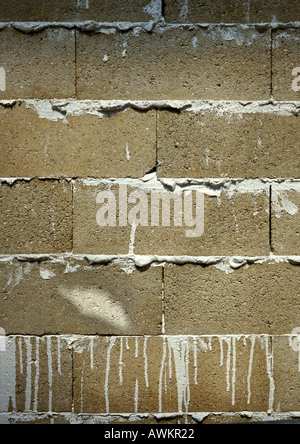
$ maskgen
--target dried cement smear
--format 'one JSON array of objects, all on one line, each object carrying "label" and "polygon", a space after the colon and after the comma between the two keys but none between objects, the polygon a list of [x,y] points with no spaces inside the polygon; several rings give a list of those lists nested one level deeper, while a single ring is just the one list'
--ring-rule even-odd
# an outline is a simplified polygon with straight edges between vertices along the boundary
[{"label": "dried cement smear", "polygon": [[210,101],[206,100],[202,101],[168,100],[160,101],[137,101],[115,100],[108,101],[90,100],[78,100],[74,99],[62,100],[44,100],[34,99],[20,100],[1,101],[0,106],[6,107],[10,106],[12,107],[19,103],[25,103],[27,108],[34,110],[40,118],[55,121],[62,120],[66,123],[68,116],[78,116],[86,114],[98,115],[100,118],[112,115],[112,113],[121,112],[130,109],[141,111],[147,111],[151,109],[177,111],[181,112],[185,111],[206,113],[213,112],[220,116],[229,116],[233,114],[240,115],[256,113],[261,113],[284,116],[294,115],[298,115],[300,111],[300,102],[249,101],[251,102],[233,101]]},{"label": "dried cement smear", "polygon": [[[178,265],[191,264],[202,266],[213,266],[227,273],[231,273],[240,268],[254,264],[273,263],[289,263],[296,266],[300,264],[300,256],[282,256],[271,254],[267,256],[248,257],[244,256],[234,256],[230,257],[220,256],[170,256],[148,255],[137,255],[128,253],[127,255],[77,255],[67,254],[45,255],[0,255],[0,263],[8,263],[16,265],[14,275],[8,276],[8,283],[5,289],[9,292],[21,282],[24,276],[27,276],[31,271],[32,263],[40,263],[40,277],[45,280],[55,277],[54,271],[46,269],[46,264],[62,264],[66,267],[64,273],[75,273],[82,268],[86,269],[88,264],[91,266],[112,264],[118,266],[125,274],[132,274],[136,269],[142,269],[149,266],[163,266],[166,264]],[[73,295],[69,294],[65,296],[71,299]]]}]

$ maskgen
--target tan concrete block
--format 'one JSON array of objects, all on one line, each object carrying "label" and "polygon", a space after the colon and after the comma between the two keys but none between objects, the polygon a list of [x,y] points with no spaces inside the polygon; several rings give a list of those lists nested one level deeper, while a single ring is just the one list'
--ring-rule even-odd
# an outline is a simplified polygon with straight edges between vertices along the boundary
[{"label": "tan concrete block", "polygon": [[282,255],[299,255],[300,243],[299,218],[300,196],[299,190],[285,188],[280,186],[272,185],[272,209],[271,232],[272,250],[275,254]]},{"label": "tan concrete block", "polygon": [[298,21],[300,15],[299,2],[296,0],[276,0],[272,1],[268,0],[250,0],[246,2],[242,0],[230,0],[225,2],[220,0],[216,1],[212,0],[204,0],[200,2],[196,0],[165,0],[165,22],[178,23],[269,23],[273,21],[282,22],[291,22]]},{"label": "tan concrete block", "polygon": [[255,23],[262,22],[292,22],[299,21],[300,13],[300,8],[298,0],[263,0],[265,1],[257,0],[250,0],[249,9],[250,21]]},{"label": "tan concrete block", "polygon": [[5,29],[0,32],[0,66],[5,69],[6,77],[6,91],[0,93],[0,99],[33,98],[67,98],[75,96],[75,31],[61,28],[49,29],[36,33],[31,33],[27,34],[11,29]]},{"label": "tan concrete block", "polygon": [[[74,254],[120,254],[157,255],[169,256],[178,255],[204,256],[241,255],[251,256],[269,254],[269,191],[268,187],[258,192],[232,193],[224,191],[214,194],[204,187],[198,187],[198,196],[204,196],[204,233],[200,234],[203,217],[203,207],[198,203],[196,211],[196,190],[192,195],[192,203],[196,216],[190,229],[185,223],[185,218],[192,207],[185,203],[186,195],[179,194],[183,216],[180,225],[176,227],[174,219],[174,198],[176,194],[166,191],[162,185],[157,189],[157,181],[153,184],[140,182],[135,185],[128,185],[123,198],[119,198],[121,186],[108,181],[106,184],[89,182],[76,182],[75,187],[74,212]],[[159,199],[166,199],[170,206],[170,218],[163,223],[162,218],[162,206],[167,213],[167,204],[160,205],[158,225],[154,226],[156,218],[152,218],[152,207],[155,213],[155,199],[151,193],[157,193]],[[110,191],[110,200],[102,204],[97,202],[97,194],[104,191]],[[105,212],[109,212],[103,216],[107,225],[103,226],[98,225],[97,216],[99,212]],[[122,227],[120,213],[126,213],[122,202],[128,202],[127,209],[127,220]],[[113,211],[116,211],[115,226],[111,226],[108,215],[114,218]],[[195,237],[187,237],[192,233],[188,230],[192,230]],[[189,187],[183,192],[188,193]],[[106,196],[102,194],[102,199]]]},{"label": "tan concrete block", "polygon": [[153,100],[176,99],[211,99],[246,100],[267,99],[270,95],[270,31],[260,32],[253,29],[246,30],[239,27],[227,29],[221,27],[216,29],[201,29],[195,30],[169,29],[162,32],[116,35],[78,33],[77,42],[77,87],[78,97],[84,99],[148,99]]},{"label": "tan concrete block", "polygon": [[142,22],[152,20],[161,12],[150,0],[131,0],[130,2],[115,0],[110,0],[110,2],[103,0],[89,0],[87,9],[87,0],[81,0],[79,7],[79,12],[78,14],[81,20],[92,20],[102,22],[120,22],[124,21],[131,22]]},{"label": "tan concrete block", "polygon": [[[191,265],[179,266],[166,266],[164,277],[165,307],[165,326],[167,334],[235,334],[239,333],[248,334],[289,334],[297,323],[300,315],[300,305],[297,301],[300,268],[287,263],[265,263],[252,265],[234,271],[229,269],[229,273],[212,266],[204,267]],[[289,292],[285,291],[288,286]]]},{"label": "tan concrete block", "polygon": [[0,21],[41,21],[45,22],[52,21],[63,21],[67,22],[77,20],[81,21],[90,20],[102,22],[137,21],[149,21],[153,16],[145,10],[149,4],[149,0],[133,0],[127,2],[116,0],[111,0],[108,2],[104,0],[66,0],[59,2],[50,2],[47,0],[29,0],[21,3],[17,0],[3,0],[3,4],[1,8]]},{"label": "tan concrete block", "polygon": [[162,268],[152,267],[142,272],[138,271],[131,264],[88,266],[86,261],[64,261],[57,263],[42,262],[41,264],[24,262],[0,263],[1,289],[2,298],[0,304],[0,326],[5,329],[6,334],[40,335],[49,334],[106,334],[125,334],[132,335],[161,334],[162,310],[161,296],[162,288]]},{"label": "tan concrete block", "polygon": [[[299,354],[299,339],[295,336],[288,336],[284,337],[275,337],[273,340],[274,358],[273,356],[275,390],[274,397],[274,407],[277,411],[288,412],[298,412],[299,410],[300,393],[299,388],[300,379]],[[298,328],[298,324],[295,324],[294,328]]]},{"label": "tan concrete block", "polygon": [[299,177],[300,163],[297,153],[299,145],[298,135],[300,127],[299,119],[295,116],[290,116],[262,113],[227,113],[221,114],[217,110],[209,112],[183,112],[179,115],[165,111],[159,111],[158,126],[158,177],[238,177],[247,178],[268,177],[272,178],[283,177]]},{"label": "tan concrete block", "polygon": [[75,11],[75,0],[65,0],[61,2],[50,2],[46,0],[27,0],[23,2],[19,2],[18,0],[3,0],[1,10],[0,17],[2,22],[10,21],[29,22],[36,22],[41,21],[45,22],[50,21],[66,21],[75,19],[74,13]]},{"label": "tan concrete block", "polygon": [[47,336],[48,337],[24,337],[12,336],[7,338],[6,351],[0,353],[0,408],[2,412],[10,411],[23,412],[27,411],[38,412],[70,412],[72,408],[72,355],[71,351],[68,347],[68,343],[64,338]]},{"label": "tan concrete block", "polygon": [[241,337],[172,337],[129,338],[121,337],[87,339],[76,345],[74,356],[74,386],[75,412],[92,413],[156,413],[188,412],[203,411],[263,411],[268,409],[270,388],[269,353],[270,347],[269,338]]},{"label": "tan concrete block", "polygon": [[242,194],[237,194],[231,197],[222,192],[220,199],[214,196],[204,195],[204,232],[202,236],[191,238],[187,237],[187,227],[138,227],[136,231],[134,252],[141,255],[152,254],[164,255],[219,256],[268,254],[269,249],[268,242],[268,210],[267,205],[268,201],[266,193],[256,196],[250,193]]},{"label": "tan concrete block", "polygon": [[[273,35],[273,52],[272,73],[273,95],[275,100],[279,100],[300,101],[300,82],[299,78],[300,72],[300,31],[296,29],[276,31]],[[292,73],[295,68],[298,68],[297,72]]]},{"label": "tan concrete block", "polygon": [[91,413],[96,412],[101,413],[156,412],[158,408],[157,390],[158,390],[159,363],[162,352],[162,341],[158,338],[144,338],[112,337],[110,338],[95,338],[92,342],[88,339],[78,346],[79,353],[76,353],[76,346],[74,357],[74,404],[75,412]]},{"label": "tan concrete block", "polygon": [[[226,255],[263,255],[269,253],[269,192],[267,188],[259,193],[232,193],[223,192],[210,195],[207,189],[199,187],[199,195],[203,195],[204,203],[204,231],[201,236],[200,230],[203,217],[203,208],[198,204],[196,218],[192,227],[195,237],[188,237],[190,228],[185,224],[185,218],[188,211],[185,201],[187,195],[179,194],[183,215],[180,226],[175,226],[173,200],[175,194],[167,191],[161,187],[158,196],[170,202],[170,213],[169,226],[163,226],[162,215],[162,206],[166,210],[168,205],[162,204],[160,208],[158,226],[154,226],[155,221],[151,218],[155,201],[151,189],[140,185],[127,187],[127,209],[128,216],[126,226],[120,226],[121,222],[120,215],[123,210],[123,205],[119,210],[120,200],[120,186],[112,183],[105,185],[88,185],[77,182],[76,187],[74,213],[74,253],[103,254],[125,254],[132,253],[140,255],[189,255],[193,256]],[[99,211],[104,211],[106,207],[116,208],[116,226],[99,226],[96,217]],[[115,200],[102,205],[96,203],[97,195],[105,189],[109,190]],[[140,226],[138,221],[141,217],[141,213],[136,215],[134,228],[130,216],[134,215],[140,209],[147,211],[147,218]],[[194,190],[192,195],[194,212],[196,211],[195,204],[197,198]],[[140,199],[139,203],[130,204],[134,199]]]},{"label": "tan concrete block", "polygon": [[92,186],[89,184],[81,182],[76,182],[74,186],[74,211],[73,250],[75,254],[128,254],[130,247],[130,234],[131,230],[130,226],[120,227],[106,226],[101,228],[97,223],[96,216],[101,205],[96,203],[97,194],[101,191],[109,191],[110,186]]},{"label": "tan concrete block", "polygon": [[156,111],[141,113],[131,110],[117,113],[110,117],[103,117],[87,114],[83,114],[79,116],[66,116],[64,120],[53,121],[40,117],[33,109],[27,109],[27,104],[23,103],[12,108],[14,109],[2,108],[0,127],[0,135],[3,145],[0,156],[0,177],[142,177],[156,165]]},{"label": "tan concrete block", "polygon": [[221,0],[214,1],[212,0],[205,0],[200,2],[196,0],[190,0],[187,2],[184,0],[165,0],[165,18],[166,22],[177,23],[244,23],[248,22],[248,8],[246,3],[242,0],[230,0],[225,2]]},{"label": "tan concrete block", "polygon": [[72,195],[71,184],[64,181],[51,181],[33,180],[29,182],[18,181],[11,186],[4,183],[0,184],[0,193],[1,233],[0,248],[1,254],[14,254],[21,253],[25,254],[40,253],[56,253],[72,251]]}]

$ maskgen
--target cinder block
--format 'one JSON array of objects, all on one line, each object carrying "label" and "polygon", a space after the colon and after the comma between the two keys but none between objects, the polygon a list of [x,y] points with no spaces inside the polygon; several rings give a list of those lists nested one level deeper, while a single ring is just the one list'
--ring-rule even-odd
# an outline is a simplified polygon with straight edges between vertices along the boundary
[{"label": "cinder block", "polygon": [[270,31],[260,32],[254,29],[243,29],[239,27],[225,28],[221,26],[214,29],[200,29],[191,31],[182,29],[169,29],[151,33],[144,32],[119,35],[105,34],[78,33],[77,44],[77,88],[78,98],[87,99],[140,99],[151,100],[180,99],[251,100],[268,99],[270,95],[270,82],[271,44]]},{"label": "cinder block", "polygon": [[261,411],[268,410],[270,387],[270,370],[268,362],[270,351],[270,342],[268,337],[200,337],[169,336],[142,338],[114,337],[82,340],[75,348],[74,359],[74,408],[77,413],[156,413],[211,411]]},{"label": "cinder block", "polygon": [[298,0],[272,0],[274,1],[266,0],[263,1],[259,0],[250,0],[249,9],[250,21],[255,23],[262,22],[266,23],[267,22],[294,22],[299,21],[300,13],[300,6]]},{"label": "cinder block", "polygon": [[[237,270],[229,269],[224,269],[220,266],[201,267],[192,265],[178,266],[166,266],[164,283],[165,295],[165,323],[166,333],[171,335],[176,334],[271,334],[276,335],[289,334],[298,322],[300,311],[300,305],[297,301],[299,267],[284,263],[264,263],[241,268]],[[289,292],[285,291],[288,286]]]},{"label": "cinder block", "polygon": [[[63,120],[54,121],[42,118],[33,109],[27,109],[27,103],[16,104],[12,109],[2,108],[0,132],[3,145],[1,150],[0,177],[120,177],[142,177],[156,166],[156,111],[142,113],[131,110],[117,113],[110,117],[102,117],[85,113],[78,116],[67,115]],[[56,119],[54,110],[52,118]],[[43,104],[48,105],[51,111],[51,104]]]},{"label": "cinder block", "polygon": [[60,253],[67,252],[72,250],[72,195],[71,184],[65,181],[32,180],[31,182],[18,181],[12,185],[8,185],[5,183],[0,184],[0,196],[1,232],[0,248],[1,254],[9,254]]},{"label": "cinder block", "polygon": [[273,185],[272,188],[272,209],[271,232],[272,250],[275,254],[282,255],[299,255],[300,247],[299,217],[300,197],[300,190],[294,189],[292,185],[291,188]]},{"label": "cinder block", "polygon": [[75,19],[76,8],[75,7],[76,0],[65,0],[61,2],[50,2],[46,0],[27,0],[23,2],[19,2],[18,0],[3,0],[1,9],[0,18],[2,22],[18,21],[19,22],[31,22],[66,21]]},{"label": "cinder block", "polygon": [[269,177],[273,178],[282,177],[299,177],[300,162],[296,147],[300,145],[298,135],[300,127],[299,119],[295,116],[287,116],[263,113],[248,113],[242,114],[226,112],[220,115],[219,110],[208,112],[183,112],[179,115],[165,111],[159,111],[158,126],[158,176],[163,177],[239,177],[246,178]]},{"label": "cinder block", "polygon": [[6,77],[6,91],[0,93],[0,99],[33,98],[67,98],[75,96],[75,31],[62,28],[56,28],[34,33],[25,33],[19,32],[13,29],[5,29],[0,31],[0,66],[5,69]]},{"label": "cinder block", "polygon": [[138,21],[147,21],[154,18],[151,12],[152,8],[148,8],[150,0],[131,0],[130,2],[115,0],[111,0],[108,2],[104,0],[64,0],[60,2],[50,2],[47,0],[28,0],[22,3],[17,0],[3,0],[1,6],[0,21],[19,21],[28,22],[32,21],[53,22],[63,21],[63,22],[92,20],[101,22]]},{"label": "cinder block", "polygon": [[299,20],[300,13],[299,2],[296,0],[276,0],[272,1],[268,0],[250,0],[246,1],[240,0],[230,0],[225,2],[221,0],[203,0],[200,2],[196,0],[165,0],[165,18],[166,22],[177,23],[266,23],[275,22],[294,22]]},{"label": "cinder block", "polygon": [[273,63],[272,72],[273,96],[275,100],[300,101],[300,30],[294,29],[289,29],[287,30],[280,30],[273,33]]},{"label": "cinder block", "polygon": [[[75,185],[74,204],[74,254],[126,254],[171,256],[176,255],[206,256],[239,255],[253,256],[269,254],[269,187],[263,187],[259,192],[252,191],[240,193],[221,190],[214,193],[211,189],[204,187],[186,188],[181,191],[169,192],[157,181],[145,183],[136,182],[126,186],[126,182],[117,184],[112,181],[104,183],[77,181]],[[188,217],[191,211],[195,212],[188,227]],[[191,201],[187,200],[189,191],[190,195]],[[156,208],[156,201],[161,205]],[[180,209],[174,205],[180,205]],[[174,206],[176,210],[174,218]],[[122,215],[126,215],[126,221]]]},{"label": "cinder block", "polygon": [[45,337],[15,336],[7,337],[7,344],[6,351],[0,353],[0,406],[1,412],[9,412],[13,411],[18,412],[72,412],[72,354],[67,342],[64,338],[49,336]]},{"label": "cinder block", "polygon": [[48,262],[36,263],[0,263],[1,279],[1,293],[5,296],[1,298],[0,324],[7,334],[16,333],[26,335],[65,334],[103,334],[108,335],[113,334],[142,335],[161,334],[162,310],[161,298],[162,286],[162,268],[152,267],[145,271],[137,271],[131,263],[123,263],[112,265],[88,266],[86,261],[60,261],[63,263],[52,263]]},{"label": "cinder block", "polygon": [[165,0],[165,18],[166,22],[175,23],[244,23],[248,22],[248,9],[247,2],[240,0],[230,0],[225,2],[221,0],[213,1],[215,0],[204,0],[200,2],[197,0]]},{"label": "cinder block", "polygon": [[[273,338],[273,347],[274,383],[275,387],[274,400],[274,410],[285,412],[299,412],[299,385],[300,381],[299,352],[300,349],[299,336],[292,336],[278,337]],[[293,326],[299,329],[299,322]]]},{"label": "cinder block", "polygon": [[[109,191],[111,187],[105,186],[99,186],[89,183],[76,181],[74,185],[74,208],[73,219],[74,223],[73,238],[73,250],[75,254],[125,254],[129,253],[130,245],[130,238],[131,228],[129,225],[124,227],[116,226],[99,226],[96,219],[97,213],[102,206],[96,203],[97,196],[100,191]],[[114,211],[113,205],[111,210]]]}]

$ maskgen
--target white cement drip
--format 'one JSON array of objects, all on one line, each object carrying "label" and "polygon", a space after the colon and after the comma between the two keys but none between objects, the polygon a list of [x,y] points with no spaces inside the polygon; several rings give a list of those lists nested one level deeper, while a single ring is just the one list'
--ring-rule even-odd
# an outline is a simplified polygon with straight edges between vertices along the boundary
[{"label": "white cement drip", "polygon": [[189,409],[190,395],[189,364],[189,352],[190,346],[188,336],[187,338],[167,337],[169,348],[172,350],[174,359],[175,373],[177,383],[178,403],[178,412],[184,412],[182,411],[188,412]]},{"label": "white cement drip", "polygon": [[106,367],[105,386],[105,395],[106,409],[106,413],[109,413],[109,388],[109,380],[110,368],[110,364],[111,352],[115,344],[116,340],[116,338],[112,337],[109,341],[109,345],[107,351],[107,360]]},{"label": "white cement drip", "polygon": [[145,382],[146,388],[149,388],[148,370],[148,366],[147,349],[147,337],[145,337],[144,342],[143,355],[144,353],[144,368]]},{"label": "white cement drip", "polygon": [[[194,414],[190,409],[191,392],[201,387],[198,377],[200,373],[199,363],[210,358],[204,354],[220,353],[219,364],[220,368],[224,367],[224,392],[228,391],[233,407],[242,382],[246,387],[247,399],[248,406],[254,401],[250,385],[255,383],[252,378],[256,353],[264,350],[265,356],[265,373],[269,380],[269,415],[274,414],[273,410],[275,387],[273,372],[274,361],[273,354],[272,337],[268,335],[225,335],[203,336],[160,336],[163,344],[161,355],[161,364],[157,363],[160,370],[159,387],[152,378],[152,373],[148,373],[147,347],[151,347],[151,337],[111,337],[107,339],[106,362],[100,362],[94,365],[94,347],[100,346],[93,341],[97,336],[88,337],[72,335],[38,337],[29,336],[13,336],[7,338],[7,351],[5,355],[0,353],[0,412],[6,412],[10,409],[16,410],[17,368],[20,375],[24,371],[25,405],[26,412],[37,412],[41,371],[45,371],[45,365],[40,368],[41,362],[40,355],[42,342],[46,349],[48,365],[46,369],[46,374],[48,378],[49,402],[49,414],[53,409],[53,395],[52,390],[55,383],[54,346],[57,342],[57,373],[62,375],[61,360],[61,347],[68,345],[77,353],[87,352],[90,356],[90,370],[97,373],[99,365],[104,365],[105,379],[104,395],[106,403],[107,415],[110,411],[109,394],[114,388],[111,381],[118,379],[123,380],[123,362],[128,359],[139,359],[139,365],[144,364],[144,379],[137,375],[132,388],[132,405],[137,413],[139,408],[141,388],[143,385],[152,390],[154,382],[157,390],[159,412],[161,416],[165,415],[164,410],[165,394],[175,388],[177,392],[177,402],[178,410],[176,414]],[[241,374],[241,367],[239,361],[243,347],[245,347],[245,356],[249,357],[248,368],[245,374]],[[111,375],[112,368],[111,364],[116,357],[119,362],[119,367],[115,376]],[[287,338],[286,346],[291,347],[293,335],[280,335]],[[22,357],[17,348],[23,344],[27,353]],[[24,369],[16,361],[17,353],[20,360],[25,360]],[[253,417],[251,412],[243,412],[245,416]],[[82,379],[82,393],[85,382],[83,374]],[[134,346],[129,348],[129,340],[133,341]],[[120,342],[120,355],[114,356],[119,349]],[[201,422],[201,413],[197,419]]]},{"label": "white cement drip", "polygon": [[15,412],[16,408],[16,338],[6,338],[6,352],[0,352],[0,412],[7,412],[10,408],[10,404]]},{"label": "white cement drip", "polygon": [[248,396],[247,400],[247,404],[250,404],[251,400],[251,379],[252,373],[253,361],[255,342],[255,336],[253,336],[250,338],[251,342],[251,347],[249,363],[248,375],[247,380]]},{"label": "white cement drip", "polygon": [[36,412],[38,411],[38,402],[39,386],[40,366],[40,361],[39,357],[40,353],[39,348],[40,344],[40,338],[37,337],[36,340],[36,348],[35,367],[35,372],[34,391],[34,396],[33,407],[33,411]]},{"label": "white cement drip", "polygon": [[31,404],[32,400],[31,396],[32,392],[32,349],[31,338],[29,337],[25,337],[24,339],[26,346],[26,379],[25,400],[25,410],[30,412],[31,408]]},{"label": "white cement drip", "polygon": [[52,407],[53,391],[52,393],[53,385],[53,377],[52,358],[52,344],[51,337],[48,336],[47,339],[47,347],[48,367],[48,372],[49,398],[49,412],[52,412]]}]

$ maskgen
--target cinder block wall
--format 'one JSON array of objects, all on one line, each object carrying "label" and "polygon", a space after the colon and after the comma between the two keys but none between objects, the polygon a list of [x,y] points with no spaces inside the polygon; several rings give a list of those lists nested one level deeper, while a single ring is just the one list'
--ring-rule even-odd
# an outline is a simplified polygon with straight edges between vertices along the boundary
[{"label": "cinder block wall", "polygon": [[[164,0],[60,0],[2,0],[0,14],[0,66],[5,74],[0,95],[0,227],[0,326],[5,333],[5,350],[0,351],[0,423],[220,423],[293,418],[300,415],[300,349],[296,334],[300,326],[300,231],[299,83],[300,65],[300,8],[298,0],[232,0],[228,1]],[[95,219],[100,206],[97,196],[100,191],[113,191],[120,201],[120,189],[150,198],[155,191],[171,196],[197,191],[204,195],[204,233],[198,237],[187,237],[185,227],[129,224],[101,227]]]}]

